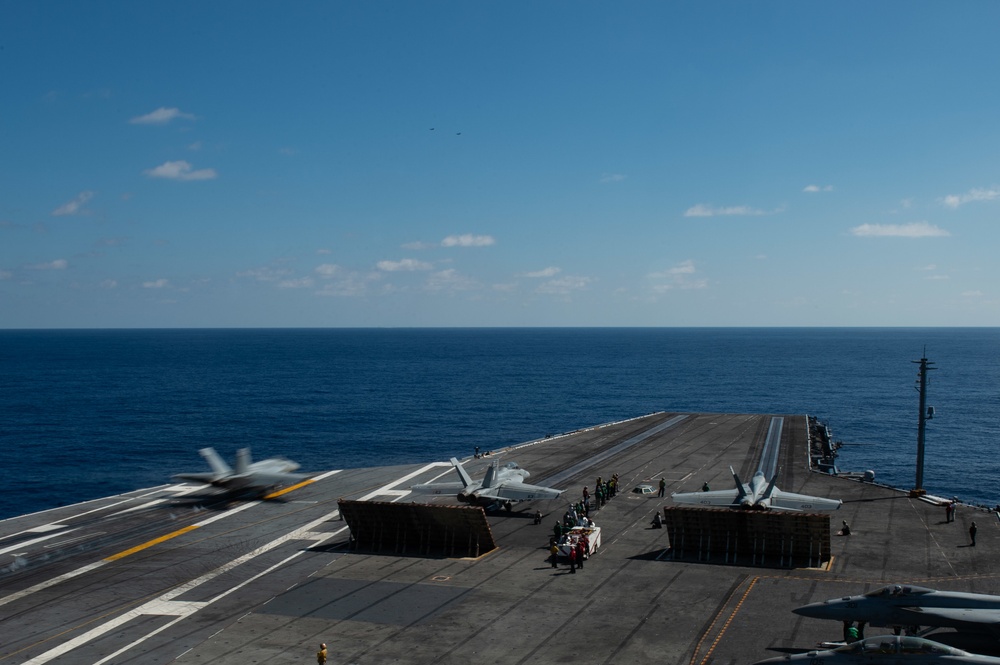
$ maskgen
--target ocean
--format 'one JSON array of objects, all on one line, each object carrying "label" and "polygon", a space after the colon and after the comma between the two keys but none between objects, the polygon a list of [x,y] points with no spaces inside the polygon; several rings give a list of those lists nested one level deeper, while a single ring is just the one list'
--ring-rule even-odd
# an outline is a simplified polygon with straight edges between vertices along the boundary
[{"label": "ocean", "polygon": [[230,461],[238,447],[250,446],[256,458],[282,455],[298,461],[305,471],[443,460],[585,427],[659,411],[806,414],[820,418],[843,444],[837,466],[843,471],[875,470],[876,481],[906,489],[914,485],[918,404],[916,361],[925,354],[932,362],[927,401],[937,412],[927,426],[924,486],[929,492],[991,507],[1000,501],[1000,329],[996,328],[519,328],[504,329],[306,329],[0,330],[0,470],[5,481],[0,506],[2,518],[169,482],[173,473],[208,470],[197,450],[211,445]]}]

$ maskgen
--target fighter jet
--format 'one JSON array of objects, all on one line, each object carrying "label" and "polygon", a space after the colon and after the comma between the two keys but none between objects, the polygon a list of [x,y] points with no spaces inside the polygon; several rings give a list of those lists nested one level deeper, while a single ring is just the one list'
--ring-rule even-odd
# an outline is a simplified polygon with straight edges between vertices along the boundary
[{"label": "fighter jet", "polygon": [[838,499],[829,499],[782,491],[775,486],[777,474],[768,483],[761,471],[755,473],[749,484],[744,484],[730,465],[730,471],[734,477],[736,488],[732,490],[706,491],[685,493],[675,493],[671,495],[675,503],[711,506],[724,506],[742,509],[796,511],[809,512],[838,510],[843,502]]},{"label": "fighter jet", "polygon": [[173,480],[200,482],[230,491],[243,492],[258,492],[263,494],[282,486],[293,484],[304,480],[307,476],[291,473],[299,468],[299,464],[285,458],[272,458],[252,463],[250,448],[243,448],[237,451],[235,471],[213,449],[209,447],[198,450],[202,457],[208,462],[212,469],[212,473],[187,473],[174,475]]},{"label": "fighter jet", "polygon": [[564,491],[550,488],[527,484],[522,481],[531,474],[512,461],[500,466],[498,460],[494,460],[487,469],[485,477],[481,480],[473,481],[456,457],[449,460],[460,477],[460,482],[434,483],[415,485],[409,489],[416,493],[449,494],[455,492],[458,500],[464,503],[474,503],[487,506],[501,505],[510,512],[513,502],[544,499],[555,499]]},{"label": "fighter jet", "polygon": [[946,627],[985,630],[1000,636],[1000,596],[964,592],[942,591],[917,586],[892,584],[861,595],[847,596],[806,605],[792,610],[797,614],[808,617],[849,622],[857,621],[880,627],[892,627],[898,632],[904,629],[912,633],[919,632],[921,626],[936,627]]},{"label": "fighter jet", "polygon": [[974,654],[936,642],[922,638],[910,636],[883,635],[854,642],[830,650],[814,650],[803,653],[786,655],[761,661],[754,665],[795,665],[799,663],[806,665],[837,665],[874,664],[897,665],[902,662],[908,665],[933,664],[942,665],[964,663],[972,665],[1000,665],[1000,658]]}]

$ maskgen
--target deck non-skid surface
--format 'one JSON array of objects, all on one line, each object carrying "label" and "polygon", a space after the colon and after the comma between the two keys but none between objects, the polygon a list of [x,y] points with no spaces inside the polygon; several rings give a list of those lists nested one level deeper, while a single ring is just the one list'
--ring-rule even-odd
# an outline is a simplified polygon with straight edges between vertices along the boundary
[{"label": "deck non-skid surface", "polygon": [[[338,498],[386,501],[425,500],[406,493],[409,485],[458,479],[446,462],[328,472],[275,500],[206,507],[181,486],[166,486],[0,522],[0,663],[309,663],[321,641],[328,644],[331,663],[603,663],[652,662],[685,665],[748,663],[840,638],[841,626],[792,615],[793,606],[864,591],[895,581],[938,588],[1000,594],[997,522],[994,514],[960,506],[955,523],[945,523],[944,509],[891,489],[809,472],[806,416],[782,414],[779,485],[783,490],[844,499],[844,506],[832,516],[832,529],[847,519],[854,534],[833,539],[833,557],[827,569],[755,568],[670,561],[666,529],[651,529],[653,514],[670,502],[670,492],[731,488],[730,465],[746,480],[758,467],[773,415],[659,413],[513,446],[495,455],[530,470],[529,482],[567,489],[560,501],[518,504],[512,513],[488,517],[499,548],[477,559],[378,555],[348,550],[348,530],[336,511]],[[576,573],[549,565],[546,546],[554,523],[586,485],[618,473],[623,491],[592,517],[602,529],[602,548]],[[666,479],[667,497],[629,492],[638,484],[656,485]],[[466,461],[471,476],[481,477],[490,459]],[[944,629],[936,638],[969,647],[967,638]],[[968,524],[978,521],[978,545],[968,548]],[[530,518],[537,509],[545,515],[540,526]],[[997,647],[977,642],[980,651]]]}]

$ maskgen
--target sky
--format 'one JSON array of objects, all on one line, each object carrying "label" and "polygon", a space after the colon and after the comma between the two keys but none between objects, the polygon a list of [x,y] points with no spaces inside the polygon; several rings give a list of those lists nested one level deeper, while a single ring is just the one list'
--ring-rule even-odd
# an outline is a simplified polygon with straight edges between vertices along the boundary
[{"label": "sky", "polygon": [[1000,326],[1000,46],[1000,3],[990,1],[698,2],[306,2],[70,2],[0,2],[0,328],[599,326]]}]

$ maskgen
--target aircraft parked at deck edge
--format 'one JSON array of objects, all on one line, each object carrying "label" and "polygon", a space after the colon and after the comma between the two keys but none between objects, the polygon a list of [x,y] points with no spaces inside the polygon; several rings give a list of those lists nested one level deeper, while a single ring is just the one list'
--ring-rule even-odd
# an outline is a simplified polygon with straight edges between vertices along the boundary
[{"label": "aircraft parked at deck edge", "polygon": [[986,630],[1000,636],[1000,596],[964,592],[942,591],[917,586],[893,584],[860,595],[850,596],[814,603],[797,608],[792,611],[802,616],[848,622],[858,621],[879,627],[891,627],[898,630],[906,629],[916,633],[920,626],[957,628]]},{"label": "aircraft parked at deck edge", "polygon": [[512,461],[500,467],[498,460],[494,460],[487,469],[486,474],[482,480],[473,481],[457,459],[452,457],[450,461],[460,477],[461,482],[441,483],[433,483],[411,486],[411,491],[418,493],[447,494],[457,492],[457,498],[460,502],[473,503],[490,506],[497,503],[501,504],[510,512],[513,502],[558,498],[564,491],[545,487],[527,484],[522,481],[531,474]]},{"label": "aircraft parked at deck edge", "polygon": [[683,493],[675,493],[671,495],[675,503],[711,506],[722,506],[735,508],[759,510],[776,510],[809,512],[838,510],[842,504],[842,500],[824,498],[782,491],[775,486],[777,475],[768,483],[761,471],[755,473],[749,484],[744,484],[730,465],[730,470],[735,480],[736,488],[732,490],[707,491]]},{"label": "aircraft parked at deck edge", "polygon": [[211,473],[186,473],[174,475],[174,480],[199,482],[230,491],[266,493],[279,487],[296,483],[306,479],[305,475],[290,473],[299,468],[299,464],[284,458],[271,458],[252,463],[250,448],[239,449],[236,454],[236,465],[234,470],[210,447],[198,450],[202,457],[208,462],[212,469]]},{"label": "aircraft parked at deck edge", "polygon": [[888,665],[951,664],[963,663],[970,665],[1000,665],[1000,658],[971,653],[923,638],[908,636],[883,635],[853,642],[834,649],[816,650],[761,660],[753,665],[798,665],[877,665],[882,662]]}]

